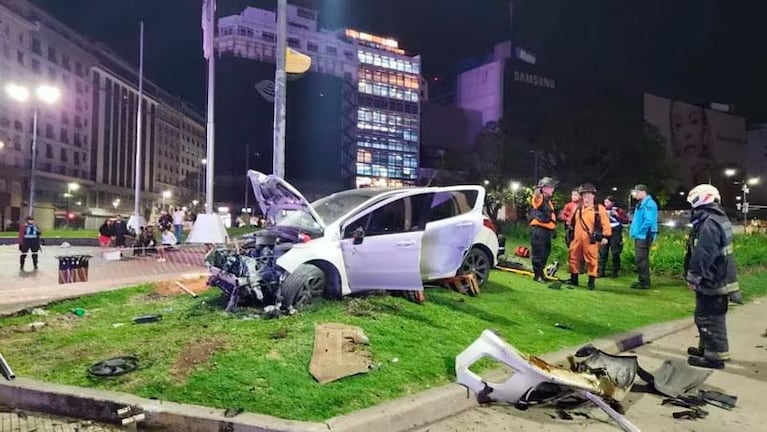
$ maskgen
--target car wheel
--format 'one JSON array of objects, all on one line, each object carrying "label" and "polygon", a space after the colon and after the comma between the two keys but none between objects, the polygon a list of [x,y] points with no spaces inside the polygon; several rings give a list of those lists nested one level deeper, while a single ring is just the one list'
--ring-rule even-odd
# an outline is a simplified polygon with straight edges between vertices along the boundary
[{"label": "car wheel", "polygon": [[486,282],[489,277],[492,264],[492,259],[487,253],[478,247],[475,246],[469,251],[465,257],[459,273],[462,275],[473,273],[477,281],[480,286]]},{"label": "car wheel", "polygon": [[292,273],[288,275],[281,285],[281,290],[283,298],[282,305],[286,308],[290,306],[299,309],[322,297],[325,292],[327,285],[326,277],[323,271],[315,265],[309,264],[302,264]]}]

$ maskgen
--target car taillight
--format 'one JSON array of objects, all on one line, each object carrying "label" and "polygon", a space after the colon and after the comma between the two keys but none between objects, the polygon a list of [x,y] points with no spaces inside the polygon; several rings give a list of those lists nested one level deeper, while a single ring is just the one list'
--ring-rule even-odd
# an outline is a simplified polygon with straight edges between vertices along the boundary
[{"label": "car taillight", "polygon": [[484,226],[490,229],[495,233],[497,233],[496,227],[491,219],[486,217],[483,222]]},{"label": "car taillight", "polygon": [[301,233],[300,235],[299,233],[299,241],[302,243],[307,243],[311,241],[313,239],[309,235],[305,233]]}]

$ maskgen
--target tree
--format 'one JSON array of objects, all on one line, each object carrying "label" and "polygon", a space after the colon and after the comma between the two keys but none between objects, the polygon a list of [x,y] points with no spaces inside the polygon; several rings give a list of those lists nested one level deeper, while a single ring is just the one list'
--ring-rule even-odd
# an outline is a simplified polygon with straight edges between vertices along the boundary
[{"label": "tree", "polygon": [[657,193],[672,190],[675,176],[666,156],[665,141],[656,128],[646,122],[642,129],[633,109],[627,109],[625,102],[606,100],[575,112],[564,113],[551,119],[546,125],[536,140],[536,147],[540,150],[540,171],[553,174],[566,186],[576,186],[584,182],[591,182],[609,194],[613,187],[625,192],[637,183],[646,183]]}]

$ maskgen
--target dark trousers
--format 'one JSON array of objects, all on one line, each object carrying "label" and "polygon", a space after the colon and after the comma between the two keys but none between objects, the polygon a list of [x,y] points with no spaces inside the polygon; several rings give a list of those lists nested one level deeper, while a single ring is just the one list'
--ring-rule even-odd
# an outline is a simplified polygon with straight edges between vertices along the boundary
[{"label": "dark trousers", "polygon": [[699,342],[699,347],[703,352],[705,357],[712,360],[723,360],[729,357],[729,350],[726,323],[726,316],[729,300],[727,295],[713,296],[709,296],[696,293],[696,306],[694,316],[694,320],[699,332],[700,337]]},{"label": "dark trousers", "polygon": [[608,257],[612,257],[612,273],[617,276],[620,269],[621,259],[621,255],[623,248],[622,228],[618,227],[613,227],[612,234],[607,245],[601,246],[599,256],[599,275],[604,276],[606,269]]},{"label": "dark trousers", "polygon": [[544,267],[545,267],[551,252],[551,248],[552,230],[534,226],[530,228],[531,248],[531,259],[534,272],[536,277],[543,277]]},{"label": "dark trousers", "polygon": [[38,267],[38,254],[40,250],[40,238],[24,238],[19,246],[20,256],[20,267],[23,269],[25,265],[27,255],[30,251],[32,255],[33,266],[36,268]]},{"label": "dark trousers", "polygon": [[646,287],[650,287],[650,279],[649,256],[652,243],[652,236],[648,235],[645,240],[635,239],[635,259],[638,275],[638,280],[639,284]]}]

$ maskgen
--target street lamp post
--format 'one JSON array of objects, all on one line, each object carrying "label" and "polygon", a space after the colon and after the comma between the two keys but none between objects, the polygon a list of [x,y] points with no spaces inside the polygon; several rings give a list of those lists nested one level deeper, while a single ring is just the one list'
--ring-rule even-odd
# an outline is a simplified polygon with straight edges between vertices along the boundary
[{"label": "street lamp post", "polygon": [[69,229],[70,225],[70,212],[71,210],[70,201],[73,196],[73,192],[79,191],[80,186],[78,183],[72,182],[67,184],[67,191],[64,195],[66,199],[66,225]]},{"label": "street lamp post", "polygon": [[[749,186],[755,186],[760,183],[761,179],[757,177],[754,177],[746,179],[745,176],[742,180],[733,182],[741,186],[742,198],[738,197],[741,202],[735,205],[742,211],[744,220],[744,229],[748,224],[749,204],[747,198],[747,196],[750,191]],[[724,171],[725,176],[730,178],[735,176],[737,174],[737,170],[733,168],[729,168]]]},{"label": "street lamp post", "polygon": [[515,223],[518,219],[518,217],[516,203],[516,192],[520,189],[521,185],[521,183],[517,181],[512,181],[510,184],[510,188],[512,192],[512,206],[514,221]]},{"label": "street lamp post", "polygon": [[163,209],[166,209],[166,199],[167,199],[171,198],[172,194],[171,191],[167,191],[167,190],[163,192],[162,193],[162,203]]},{"label": "street lamp post", "polygon": [[[33,107],[33,130],[31,155],[29,200],[28,205],[28,214],[31,218],[33,214],[35,196],[37,155],[37,140],[38,108],[36,104]],[[38,100],[51,105],[57,102],[61,98],[61,93],[58,88],[48,85],[41,85],[36,88],[35,93]],[[7,96],[16,101],[24,104],[30,97],[30,91],[26,87],[12,83],[8,83],[5,88]]]}]

